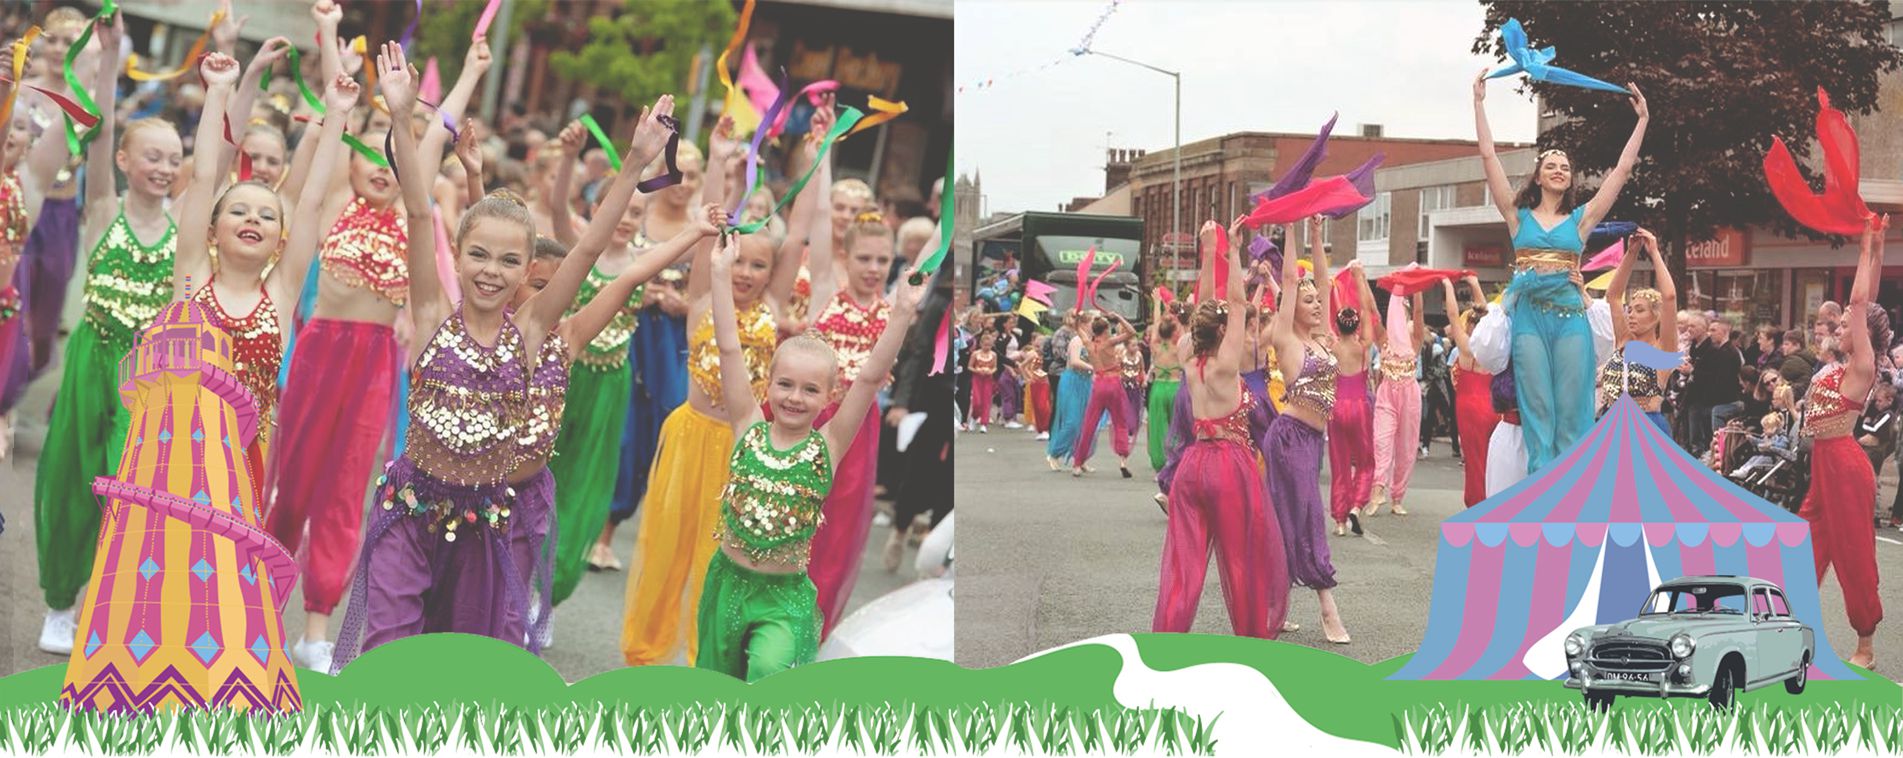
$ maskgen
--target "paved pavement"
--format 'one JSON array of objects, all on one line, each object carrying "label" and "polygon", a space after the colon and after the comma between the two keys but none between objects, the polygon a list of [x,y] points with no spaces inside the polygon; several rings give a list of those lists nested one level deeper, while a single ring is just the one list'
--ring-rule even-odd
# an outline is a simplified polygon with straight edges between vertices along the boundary
[{"label": "paved pavement", "polygon": [[[1079,480],[1046,467],[1043,444],[1027,433],[993,427],[989,434],[963,433],[956,442],[960,553],[956,661],[967,667],[998,666],[1064,643],[1105,634],[1146,631],[1151,628],[1166,519],[1151,498],[1156,489],[1140,434],[1132,460],[1133,479],[1121,479],[1105,433],[1092,464],[1100,470]],[[1404,518],[1385,513],[1364,521],[1366,536],[1329,537],[1339,583],[1335,598],[1354,642],[1346,647],[1327,644],[1321,635],[1319,607],[1314,592],[1298,589],[1291,594],[1289,618],[1303,628],[1280,639],[1375,663],[1417,649],[1427,621],[1439,521],[1461,510],[1462,471],[1445,440],[1438,440],[1426,461],[1418,461]],[[1882,591],[1892,619],[1878,631],[1879,672],[1903,680],[1903,532],[1885,530],[1877,547]],[[1822,594],[1826,631],[1842,656],[1855,648],[1835,578],[1827,576]],[[1213,561],[1192,632],[1231,634]],[[1896,485],[1892,467],[1881,482],[1886,504]]]},{"label": "paved pavement", "polygon": [[[5,532],[0,535],[0,676],[60,662],[64,659],[39,651],[37,643],[45,609],[39,588],[32,505],[34,471],[45,430],[45,413],[60,377],[56,367],[34,385],[16,410],[17,450],[12,462],[0,464],[0,513],[6,517]],[[626,572],[586,574],[575,594],[554,612],[555,644],[543,657],[570,682],[625,665],[618,649],[627,579]],[[875,525],[859,578],[849,602],[848,614],[876,598],[918,578],[912,564],[917,550],[909,547],[896,574],[883,571],[881,554],[887,530]],[[629,520],[615,535],[615,552],[631,567],[639,517]],[[286,607],[284,623],[295,639],[305,625],[301,589]],[[331,622],[334,635],[348,601],[347,595]],[[891,504],[881,501],[878,506],[889,513]]]}]

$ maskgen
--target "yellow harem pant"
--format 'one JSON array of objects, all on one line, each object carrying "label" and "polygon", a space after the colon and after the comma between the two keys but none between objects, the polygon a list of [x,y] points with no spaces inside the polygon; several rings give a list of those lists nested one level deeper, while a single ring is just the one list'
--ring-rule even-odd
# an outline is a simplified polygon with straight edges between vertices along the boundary
[{"label": "yellow harem pant", "polygon": [[683,639],[687,646],[687,664],[692,665],[698,652],[697,610],[707,568],[718,544],[713,536],[721,506],[720,495],[727,482],[734,440],[730,425],[683,404],[670,414],[661,428],[659,446],[650,473],[650,485],[641,508],[634,565],[628,580],[621,648],[628,665],[649,665],[671,661]]}]

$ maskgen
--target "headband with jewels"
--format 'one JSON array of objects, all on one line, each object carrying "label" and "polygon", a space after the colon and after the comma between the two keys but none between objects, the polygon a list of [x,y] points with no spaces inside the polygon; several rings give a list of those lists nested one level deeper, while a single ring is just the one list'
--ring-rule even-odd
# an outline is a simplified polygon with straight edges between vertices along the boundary
[{"label": "headband with jewels", "polygon": [[1547,157],[1555,155],[1562,157],[1570,157],[1564,150],[1556,148],[1552,148],[1541,152],[1537,155],[1536,161],[1542,161]]}]

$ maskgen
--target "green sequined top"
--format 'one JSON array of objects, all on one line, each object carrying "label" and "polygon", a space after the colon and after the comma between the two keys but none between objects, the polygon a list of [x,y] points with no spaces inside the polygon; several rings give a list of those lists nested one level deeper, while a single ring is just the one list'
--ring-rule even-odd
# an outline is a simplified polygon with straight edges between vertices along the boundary
[{"label": "green sequined top", "polygon": [[722,493],[722,518],[714,534],[717,540],[744,553],[756,563],[790,563],[804,571],[810,561],[812,538],[823,520],[821,507],[831,488],[833,475],[825,438],[816,430],[788,450],[776,450],[771,443],[769,423],[762,421],[748,428],[736,443],[730,462],[730,481]]},{"label": "green sequined top", "polygon": [[161,310],[172,300],[174,256],[176,248],[176,224],[171,222],[156,244],[146,245],[137,238],[125,217],[123,205],[91,254],[84,285],[85,321],[94,328],[100,338],[117,352],[130,351],[140,331],[151,324]]},{"label": "green sequined top", "polygon": [[[637,287],[627,303],[622,306],[598,335],[586,345],[576,358],[575,364],[603,371],[612,371],[628,365],[630,340],[638,324],[637,317],[644,287]],[[592,301],[616,277],[591,266],[568,315],[573,316]]]}]

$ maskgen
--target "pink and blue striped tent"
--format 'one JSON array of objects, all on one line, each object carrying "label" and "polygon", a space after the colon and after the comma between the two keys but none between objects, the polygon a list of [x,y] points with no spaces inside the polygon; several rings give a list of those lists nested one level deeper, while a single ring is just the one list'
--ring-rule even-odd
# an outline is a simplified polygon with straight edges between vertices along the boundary
[{"label": "pink and blue striped tent", "polygon": [[1536,475],[1442,523],[1429,620],[1420,648],[1393,679],[1460,680],[1560,679],[1567,673],[1562,641],[1578,627],[1619,622],[1635,617],[1651,589],[1666,580],[1695,575],[1751,576],[1781,585],[1796,617],[1813,628],[1817,650],[1811,676],[1820,679],[1858,679],[1832,651],[1823,627],[1808,522],[1724,480],[1665,436],[1628,397],[1622,397],[1578,445]]}]

